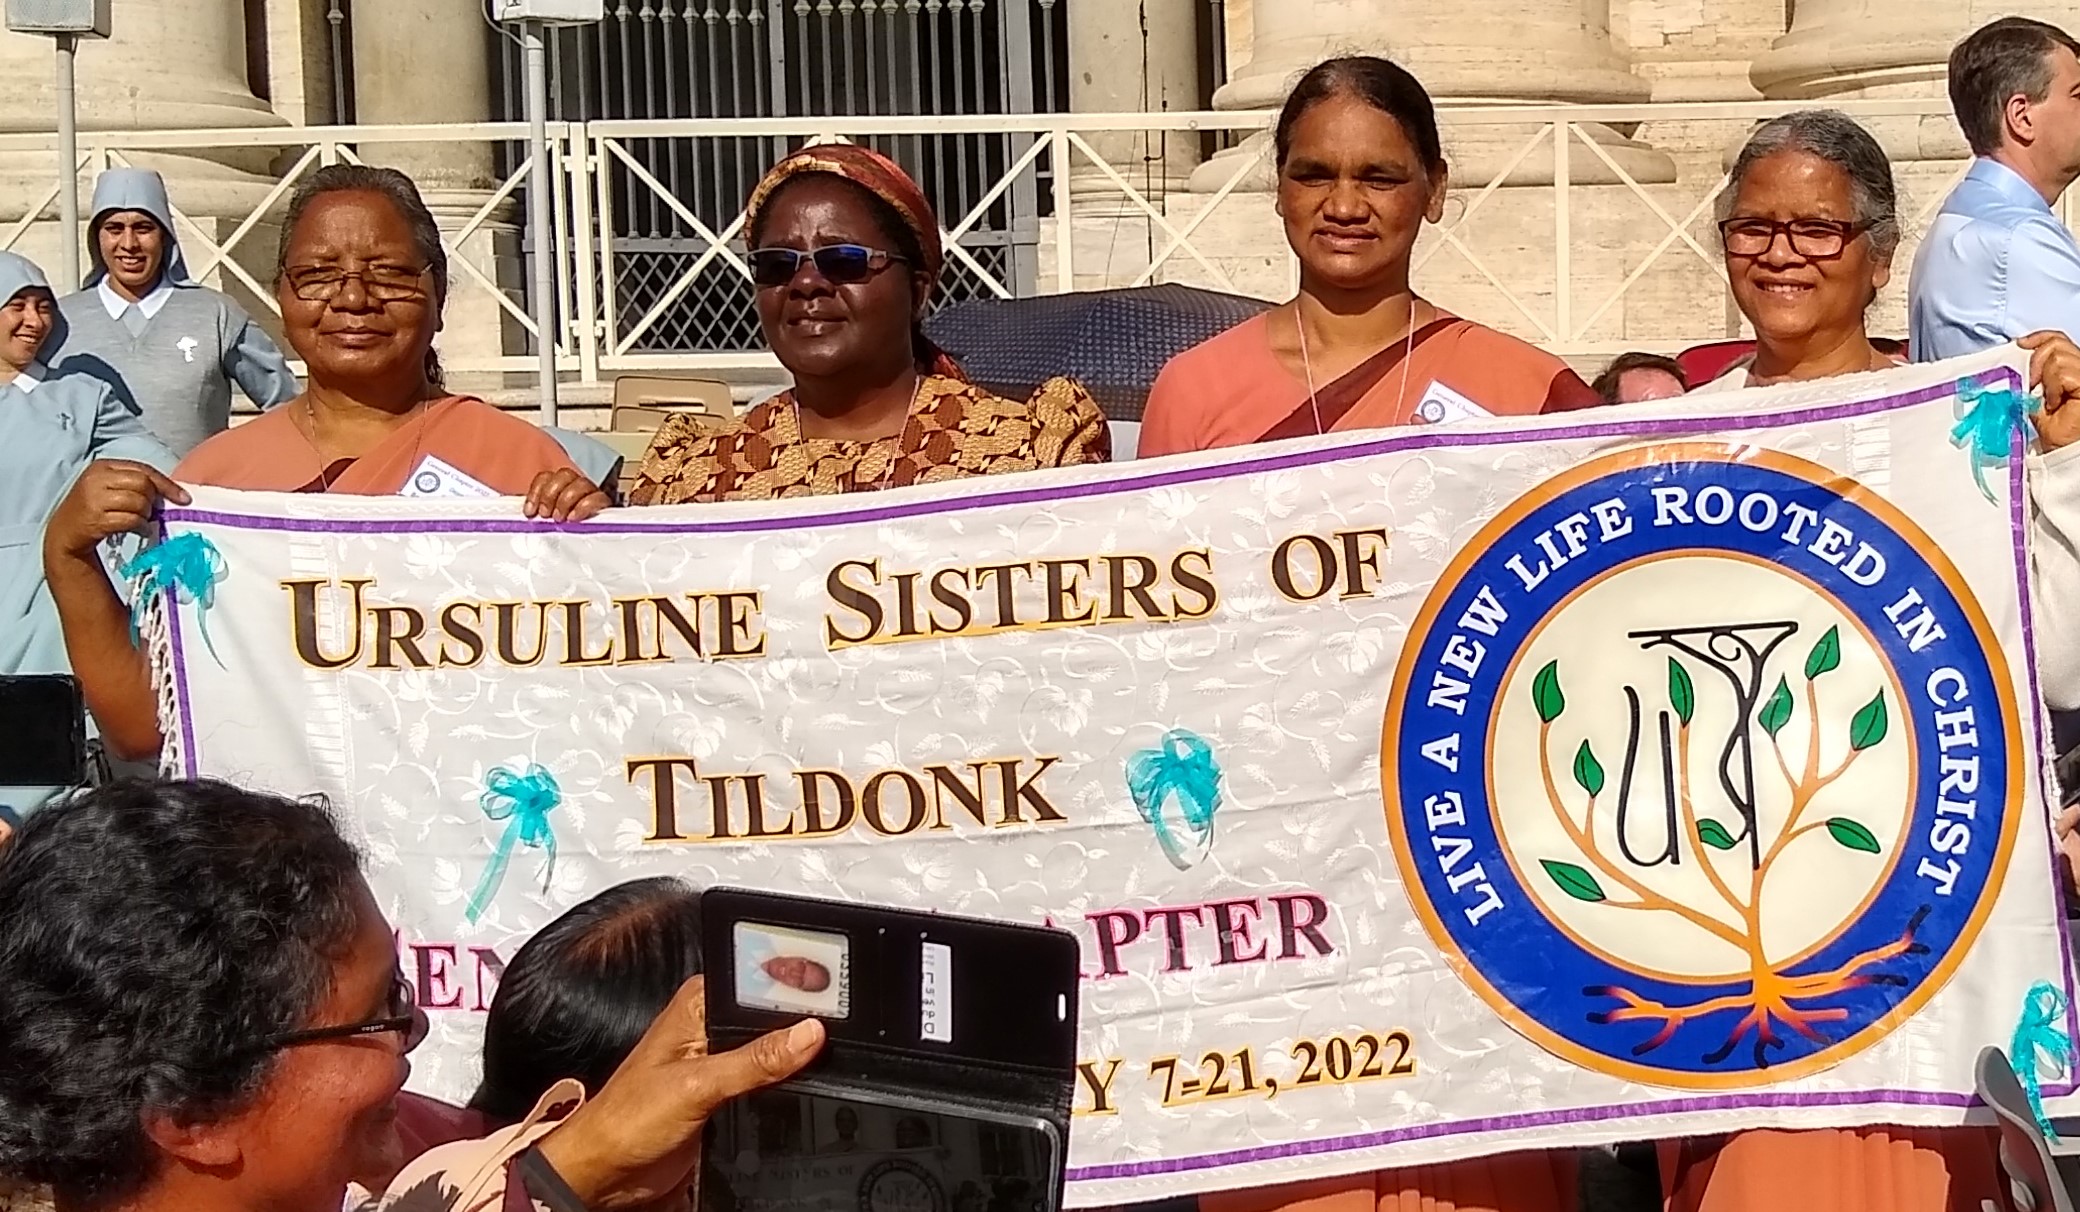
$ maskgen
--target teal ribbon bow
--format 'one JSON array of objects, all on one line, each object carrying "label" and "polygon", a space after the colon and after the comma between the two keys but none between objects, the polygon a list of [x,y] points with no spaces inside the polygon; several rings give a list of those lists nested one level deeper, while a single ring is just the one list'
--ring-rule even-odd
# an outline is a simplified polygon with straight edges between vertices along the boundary
[{"label": "teal ribbon bow", "polygon": [[2072,1073],[2073,1041],[2058,1025],[2066,1012],[2066,999],[2061,990],[2048,982],[2039,981],[2025,995],[2022,1014],[2012,1037],[2009,1055],[2014,1072],[2024,1088],[2033,1114],[2048,1140],[2059,1140],[2043,1105],[2039,1072],[2040,1057],[2050,1060],[2062,1076]]},{"label": "teal ribbon bow", "polygon": [[2015,434],[2029,424],[2027,418],[2040,410],[2042,404],[2036,397],[2019,392],[2008,384],[1984,386],[1965,379],[1957,384],[1957,394],[1963,410],[1951,433],[1951,442],[1969,453],[1975,481],[1988,502],[1995,499],[1985,477],[1986,468],[2005,465],[2016,453]]},{"label": "teal ribbon bow", "polygon": [[143,603],[172,589],[178,599],[198,605],[198,624],[209,654],[222,666],[207,630],[207,613],[214,603],[215,585],[225,575],[225,563],[219,550],[199,532],[187,532],[171,537],[141,551],[118,571],[132,587],[132,601],[138,608],[132,610],[131,637],[133,644],[139,641],[139,620]]},{"label": "teal ribbon bow", "polygon": [[[1133,753],[1125,766],[1129,791],[1144,820],[1150,825],[1167,859],[1180,870],[1190,869],[1210,850],[1215,814],[1222,801],[1222,774],[1209,743],[1192,732],[1180,729],[1167,732],[1158,747]],[[1183,841],[1174,834],[1166,808],[1173,807],[1192,837]]]},{"label": "teal ribbon bow", "polygon": [[486,777],[486,790],[479,796],[479,805],[488,820],[509,822],[471,896],[466,911],[467,920],[474,925],[497,893],[516,846],[545,850],[542,885],[546,892],[551,882],[556,855],[555,835],[548,814],[561,803],[560,787],[548,770],[531,762],[523,773],[504,767],[493,768]]}]

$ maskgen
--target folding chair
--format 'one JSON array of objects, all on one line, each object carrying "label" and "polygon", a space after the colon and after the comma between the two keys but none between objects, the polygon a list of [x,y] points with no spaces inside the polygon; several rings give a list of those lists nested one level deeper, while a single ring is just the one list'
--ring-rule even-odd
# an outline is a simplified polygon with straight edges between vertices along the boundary
[{"label": "folding chair", "polygon": [[[2017,1212],[2076,1212],[2075,1200],[2062,1170],[2080,1166],[2080,1141],[2062,1139],[2056,1142],[2048,1141],[2037,1123],[2026,1094],[2002,1048],[1988,1047],[1979,1053],[1976,1082],[1978,1096],[1997,1113],[2000,1138],[2000,1164],[2009,1184],[2012,1205]],[[2002,1212],[1990,1201],[1986,1201],[1986,1212]]]}]

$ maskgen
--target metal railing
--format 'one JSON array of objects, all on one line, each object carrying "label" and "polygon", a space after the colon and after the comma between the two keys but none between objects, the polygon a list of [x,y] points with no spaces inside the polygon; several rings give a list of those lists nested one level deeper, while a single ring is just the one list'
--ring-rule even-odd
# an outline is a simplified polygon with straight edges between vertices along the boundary
[{"label": "metal railing", "polygon": [[[1002,142],[1001,167],[965,213],[942,215],[951,271],[965,276],[971,294],[1012,298],[1020,286],[1001,255],[1006,199],[1019,190],[1037,199],[1038,293],[1173,281],[1270,296],[1290,290],[1290,272],[1264,272],[1288,253],[1269,204],[1244,188],[1265,178],[1269,113],[1206,113],[707,119],[551,124],[549,139],[556,220],[557,364],[565,381],[597,382],[627,371],[704,373],[771,366],[757,348],[657,349],[646,339],[683,307],[744,306],[750,293],[741,214],[725,224],[707,221],[652,173],[634,147],[658,138],[717,145],[722,157],[831,140],[868,141],[900,150],[905,139],[970,135]],[[1477,141],[1501,151],[1499,172],[1455,187],[1444,222],[1428,230],[1418,250],[1417,285],[1449,306],[1568,356],[1587,358],[1627,348],[1672,348],[1738,334],[1738,321],[1723,304],[1724,272],[1710,225],[1725,158],[1752,123],[1795,107],[1787,103],[1689,103],[1611,106],[1504,106],[1445,110],[1447,148]],[[289,192],[318,165],[474,145],[508,146],[525,132],[515,123],[82,133],[83,189],[97,169],[155,157],[274,154],[275,179],[242,215],[175,219],[196,275],[242,286],[260,306],[271,307],[272,233]],[[451,372],[508,375],[513,387],[530,381],[534,333],[511,219],[530,166],[524,159],[483,186],[447,234],[455,267],[451,314],[465,291],[494,301],[476,312],[499,329],[461,340],[452,323],[442,351]],[[1146,132],[1218,137],[1241,148],[1200,173],[1201,193],[1154,191],[1145,163],[1117,161],[1100,149]],[[682,262],[631,305],[628,236],[615,229],[628,192],[667,210],[691,238]],[[1652,135],[1680,124],[1693,142],[1674,183],[1642,184],[1606,146],[1610,127]],[[1897,278],[1904,280],[1913,237],[1964,164],[1918,171]],[[1931,99],[1852,102],[1841,107],[1868,122],[1948,120],[1945,102]],[[28,213],[0,226],[0,247],[15,247],[52,211],[56,181]],[[1091,265],[1086,250],[1125,230],[1142,243],[1127,264]],[[51,135],[2,135],[0,155],[54,152]],[[1687,300],[1704,319],[1672,322],[1662,296]],[[1699,124],[1724,124],[1724,145],[1695,146]],[[1535,169],[1543,182],[1516,185]]]}]

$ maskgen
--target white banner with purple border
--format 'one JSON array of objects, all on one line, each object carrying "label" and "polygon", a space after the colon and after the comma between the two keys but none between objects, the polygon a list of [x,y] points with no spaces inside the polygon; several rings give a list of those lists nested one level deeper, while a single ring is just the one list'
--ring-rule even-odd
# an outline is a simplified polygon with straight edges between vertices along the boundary
[{"label": "white banner with purple border", "polygon": [[[198,492],[164,519],[187,579],[167,596],[171,758],[183,771],[333,798],[358,842],[433,1025],[413,1085],[452,1099],[472,1090],[483,1015],[501,967],[532,931],[604,887],[655,874],[1062,926],[1083,941],[1082,1048],[1070,1162],[1071,1202],[1092,1205],[1505,1152],[1757,1126],[1963,1123],[1982,1046],[2009,1046],[2026,1017],[2071,1032],[2069,968],[2051,862],[2020,461],[2002,456],[2024,364],[2012,350],[1952,364],[1611,412],[1375,433],[851,497],[619,512],[564,528],[521,520],[516,504]],[[2054,1110],[2071,1100],[2069,1074],[2036,1073]]]}]

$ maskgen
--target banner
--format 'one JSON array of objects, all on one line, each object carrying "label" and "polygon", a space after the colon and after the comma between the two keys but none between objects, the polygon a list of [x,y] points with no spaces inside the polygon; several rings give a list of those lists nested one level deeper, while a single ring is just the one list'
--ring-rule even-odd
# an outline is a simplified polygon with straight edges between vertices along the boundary
[{"label": "banner", "polygon": [[[2033,678],[2023,469],[2005,454],[2022,363],[2012,350],[1963,363],[1606,412],[1350,435],[1156,461],[777,503],[627,510],[563,528],[520,519],[516,504],[197,493],[165,518],[188,572],[165,627],[173,758],[185,771],[333,798],[348,818],[434,1029],[415,1061],[415,1086],[455,1099],[471,1092],[483,1014],[501,967],[535,929],[602,888],[652,874],[1059,925],[1083,942],[1082,1054],[1069,1179],[1080,1206],[1548,1147],[1765,1126],[1963,1123],[1981,1047],[2009,1044],[2041,981],[2071,991],[2047,829],[2041,709]],[[2072,1084],[2043,1074],[2054,1108]]]}]

